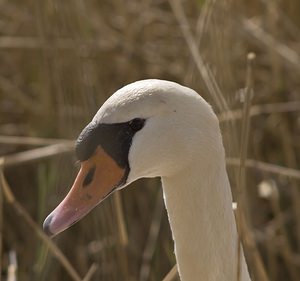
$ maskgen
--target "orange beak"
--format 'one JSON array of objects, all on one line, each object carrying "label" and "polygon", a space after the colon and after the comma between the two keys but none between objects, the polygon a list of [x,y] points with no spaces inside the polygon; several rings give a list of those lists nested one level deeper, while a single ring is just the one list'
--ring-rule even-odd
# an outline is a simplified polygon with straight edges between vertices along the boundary
[{"label": "orange beak", "polygon": [[72,225],[82,218],[98,204],[102,201],[109,195],[119,186],[123,183],[126,178],[128,172],[126,168],[120,168],[111,156],[110,156],[99,146],[94,153],[88,160],[81,162],[81,167],[73,185],[66,197],[45,220],[43,226],[46,233],[52,236],[58,234]]}]

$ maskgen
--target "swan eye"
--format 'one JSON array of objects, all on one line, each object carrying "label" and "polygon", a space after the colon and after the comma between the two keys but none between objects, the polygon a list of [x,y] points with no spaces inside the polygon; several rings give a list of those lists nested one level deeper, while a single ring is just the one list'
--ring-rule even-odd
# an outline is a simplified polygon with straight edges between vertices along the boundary
[{"label": "swan eye", "polygon": [[145,121],[145,119],[138,118],[134,118],[136,119],[131,119],[133,120],[129,121],[129,125],[132,130],[136,132],[142,129],[144,125]]}]

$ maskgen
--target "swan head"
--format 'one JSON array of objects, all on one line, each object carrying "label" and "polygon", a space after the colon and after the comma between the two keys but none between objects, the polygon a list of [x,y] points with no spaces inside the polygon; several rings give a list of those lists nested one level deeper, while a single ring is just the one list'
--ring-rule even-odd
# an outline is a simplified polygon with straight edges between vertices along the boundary
[{"label": "swan head", "polygon": [[84,129],[79,136],[76,143],[76,154],[81,163],[81,167],[73,185],[66,197],[44,221],[44,231],[50,235],[54,235],[64,230],[79,220],[114,191],[122,188],[141,177],[169,177],[193,164],[196,158],[201,158],[204,164],[209,160],[207,150],[215,150],[214,142],[220,139],[218,121],[210,106],[193,90],[173,82],[158,80],[142,80],[128,85],[115,92],[102,106],[91,121]]}]

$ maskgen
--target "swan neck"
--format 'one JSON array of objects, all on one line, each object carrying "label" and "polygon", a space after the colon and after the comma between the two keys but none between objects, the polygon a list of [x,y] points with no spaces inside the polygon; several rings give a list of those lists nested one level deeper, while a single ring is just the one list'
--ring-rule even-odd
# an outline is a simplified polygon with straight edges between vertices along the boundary
[{"label": "swan neck", "polygon": [[[175,245],[175,252],[180,276],[182,281],[189,281],[200,280],[213,281],[236,280],[237,270],[237,244],[238,238],[235,220],[232,208],[232,199],[230,187],[225,166],[224,156],[212,163],[205,163],[205,167],[200,167],[195,164],[184,171],[171,177],[162,177],[164,197]],[[250,281],[250,279],[244,257],[242,255],[242,274],[241,281]]]}]

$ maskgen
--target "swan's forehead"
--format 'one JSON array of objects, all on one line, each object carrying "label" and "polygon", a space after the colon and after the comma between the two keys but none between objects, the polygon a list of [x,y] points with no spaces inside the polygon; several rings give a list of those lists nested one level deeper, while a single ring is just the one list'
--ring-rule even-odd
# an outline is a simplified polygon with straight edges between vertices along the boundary
[{"label": "swan's forehead", "polygon": [[125,122],[135,118],[142,118],[146,119],[153,116],[157,116],[170,111],[173,106],[171,106],[170,95],[163,89],[159,88],[147,87],[143,87],[131,84],[115,92],[103,105],[99,110],[93,119],[99,123],[116,123]]}]

